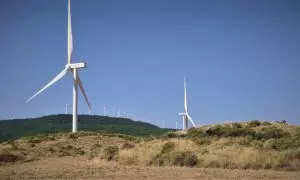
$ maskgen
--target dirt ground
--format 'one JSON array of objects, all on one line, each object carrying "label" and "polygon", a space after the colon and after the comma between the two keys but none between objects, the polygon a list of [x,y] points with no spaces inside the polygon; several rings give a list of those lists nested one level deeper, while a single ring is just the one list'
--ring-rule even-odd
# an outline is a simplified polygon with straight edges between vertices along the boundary
[{"label": "dirt ground", "polygon": [[286,179],[295,179],[300,180],[300,172],[287,172],[267,170],[236,170],[204,168],[169,167],[149,167],[127,166],[122,166],[112,162],[103,161],[99,159],[95,159],[91,160],[83,156],[79,156],[77,157],[50,157],[39,160],[23,163],[18,163],[8,164],[0,166],[0,179],[106,179],[104,180],[111,179],[117,180],[122,179],[138,180],[145,179],[149,180],[166,179],[176,179],[180,180],[193,179]]}]

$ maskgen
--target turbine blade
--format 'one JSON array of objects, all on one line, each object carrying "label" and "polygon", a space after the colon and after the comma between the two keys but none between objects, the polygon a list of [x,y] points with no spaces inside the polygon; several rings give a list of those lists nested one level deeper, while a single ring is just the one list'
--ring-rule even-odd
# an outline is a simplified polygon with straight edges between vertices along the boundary
[{"label": "turbine blade", "polygon": [[186,114],[188,111],[187,98],[186,84],[186,80],[184,76],[184,106]]},{"label": "turbine blade", "polygon": [[59,74],[46,85],[40,90],[26,101],[26,103],[33,99],[33,98],[39,94],[53,84],[59,80],[65,75],[66,75],[67,71],[68,71],[69,67],[66,67],[66,68],[62,70]]},{"label": "turbine blade", "polygon": [[193,125],[195,128],[196,126],[189,114],[187,112],[187,116],[190,121]]},{"label": "turbine blade", "polygon": [[70,0],[68,0],[68,64],[71,64],[72,60],[73,44],[72,30],[71,17],[71,9]]},{"label": "turbine blade", "polygon": [[85,92],[82,82],[79,76],[77,76],[77,83],[79,86],[81,90],[86,101],[90,111],[91,111],[91,107]]}]

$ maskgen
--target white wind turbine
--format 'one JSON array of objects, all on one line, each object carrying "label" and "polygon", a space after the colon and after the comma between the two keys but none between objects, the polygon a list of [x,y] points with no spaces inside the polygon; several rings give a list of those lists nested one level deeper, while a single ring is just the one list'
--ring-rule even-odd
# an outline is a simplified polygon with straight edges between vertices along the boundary
[{"label": "white wind turbine", "polygon": [[77,132],[78,124],[78,119],[77,115],[78,107],[77,109],[78,102],[77,85],[78,85],[83,94],[84,97],[90,110],[91,110],[91,107],[86,95],[83,85],[77,71],[77,69],[84,68],[86,67],[86,63],[82,62],[78,63],[72,63],[73,42],[72,34],[71,19],[71,13],[70,0],[68,0],[68,59],[67,64],[66,64],[64,69],[53,79],[46,85],[40,90],[26,101],[26,103],[33,99],[36,96],[56,82],[66,75],[69,70],[72,74],[74,79],[73,90],[73,109],[72,128],[72,132]]},{"label": "white wind turbine", "polygon": [[179,113],[180,117],[181,115],[183,119],[183,130],[188,129],[188,121],[190,121],[194,127],[196,127],[195,123],[193,121],[188,112],[187,96],[186,80],[184,77],[184,106],[185,112],[183,113]]}]

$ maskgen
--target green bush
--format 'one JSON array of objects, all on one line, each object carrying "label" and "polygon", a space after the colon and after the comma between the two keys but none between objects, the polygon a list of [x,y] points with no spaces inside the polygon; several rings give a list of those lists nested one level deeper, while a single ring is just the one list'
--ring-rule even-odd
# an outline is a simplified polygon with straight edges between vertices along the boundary
[{"label": "green bush", "polygon": [[262,125],[261,124],[261,122],[257,120],[253,120],[249,122],[248,125],[248,126],[252,128],[255,127]]},{"label": "green bush", "polygon": [[176,155],[173,162],[173,165],[179,166],[183,166],[192,167],[197,166],[199,162],[199,160],[195,153],[194,153],[190,151],[185,151],[187,152],[181,152]]},{"label": "green bush", "polygon": [[104,154],[103,158],[104,158],[109,161],[114,160],[116,160],[118,156],[119,152],[119,148],[116,146],[109,146],[104,149]]}]

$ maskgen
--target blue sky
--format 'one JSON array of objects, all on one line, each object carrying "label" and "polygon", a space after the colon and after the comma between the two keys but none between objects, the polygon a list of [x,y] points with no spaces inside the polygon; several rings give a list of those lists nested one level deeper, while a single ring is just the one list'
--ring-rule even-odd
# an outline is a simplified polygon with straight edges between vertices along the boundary
[{"label": "blue sky", "polygon": [[[133,119],[147,121],[161,126],[164,119],[165,127],[174,127],[177,120],[181,127],[181,119],[177,114],[183,111],[183,77],[187,76],[189,111],[196,124],[222,123],[226,120],[243,121],[252,119],[267,120],[287,120],[292,124],[299,124],[300,116],[300,49],[300,1],[268,1],[264,0],[244,1],[211,1],[189,0],[182,1],[164,0],[124,0],[71,0],[74,44],[73,62],[86,61],[88,66],[79,72],[92,106],[92,114],[103,114],[103,108],[105,104],[109,115],[116,116],[118,110],[125,112]],[[0,0],[0,60],[2,68],[0,72],[1,91],[0,96],[0,119],[43,116],[47,114],[64,113],[66,103],[69,104],[69,112],[71,112],[72,97],[72,79],[70,74],[38,96],[28,104],[24,102],[63,69],[67,61],[67,0],[31,0],[27,1],[13,0]],[[81,94],[79,94],[79,113],[88,113],[88,108]]]}]

